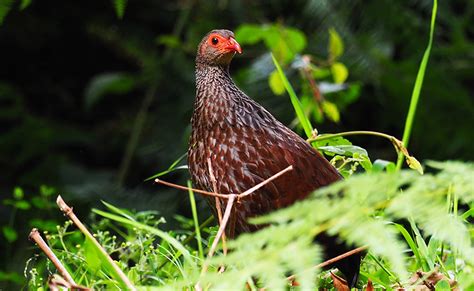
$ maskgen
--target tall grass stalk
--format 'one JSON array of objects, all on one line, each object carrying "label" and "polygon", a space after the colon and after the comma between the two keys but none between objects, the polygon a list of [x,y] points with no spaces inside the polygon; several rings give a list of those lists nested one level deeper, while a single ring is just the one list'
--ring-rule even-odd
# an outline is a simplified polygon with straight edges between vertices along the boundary
[{"label": "tall grass stalk", "polygon": [[[407,147],[409,142],[410,137],[414,119],[416,111],[425,74],[426,69],[431,51],[433,39],[435,23],[437,11],[437,0],[434,0],[433,3],[429,38],[428,45],[424,53],[417,75],[411,98],[410,106],[406,120],[405,125],[402,141],[404,146]],[[403,154],[399,153],[396,168],[396,169],[400,171],[404,158]]]},{"label": "tall grass stalk", "polygon": [[195,229],[196,237],[198,248],[198,252],[199,256],[202,260],[204,259],[204,255],[201,236],[200,227],[197,214],[197,210],[193,191],[191,189],[192,186],[191,181],[188,180],[187,184],[189,189],[188,191],[190,200],[193,218]]}]

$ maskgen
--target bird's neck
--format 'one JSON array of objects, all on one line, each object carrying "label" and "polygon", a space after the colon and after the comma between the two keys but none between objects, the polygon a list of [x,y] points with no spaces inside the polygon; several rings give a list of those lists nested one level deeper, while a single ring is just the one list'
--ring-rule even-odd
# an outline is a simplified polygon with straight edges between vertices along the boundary
[{"label": "bird's neck", "polygon": [[224,118],[234,118],[234,114],[235,106],[239,103],[239,99],[242,98],[243,94],[237,87],[230,77],[228,66],[210,66],[197,63],[196,68],[196,97],[194,107],[194,116],[195,122],[215,124],[216,122],[220,122]]},{"label": "bird's neck", "polygon": [[229,73],[229,66],[221,65],[223,66],[213,66],[201,64],[198,63],[196,66],[196,85],[197,93],[212,93],[207,91],[211,89],[215,90],[220,88],[224,86],[234,85]]}]

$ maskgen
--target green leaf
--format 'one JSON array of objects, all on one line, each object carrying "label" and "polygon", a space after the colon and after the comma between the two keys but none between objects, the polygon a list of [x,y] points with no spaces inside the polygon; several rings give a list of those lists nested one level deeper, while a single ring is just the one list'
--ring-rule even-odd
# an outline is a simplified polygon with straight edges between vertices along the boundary
[{"label": "green leaf", "polygon": [[99,251],[93,242],[87,237],[86,236],[83,244],[84,252],[85,259],[87,263],[87,268],[92,270],[94,272],[101,270],[103,263],[106,270],[103,270],[109,273],[111,269],[112,268],[107,268],[106,265],[110,263],[105,259],[103,254]]},{"label": "green leaf", "polygon": [[102,211],[97,209],[92,209],[93,212],[99,215],[115,221],[119,222],[123,224],[130,225],[137,228],[148,232],[161,238],[166,241],[171,245],[182,253],[185,259],[191,266],[195,266],[195,262],[192,260],[191,255],[187,249],[178,241],[167,233],[158,229],[141,223],[136,221],[130,220],[124,217]]},{"label": "green leaf", "polygon": [[275,95],[281,95],[285,93],[285,87],[282,80],[279,75],[278,71],[276,70],[270,74],[268,81],[269,81],[269,85],[271,89]]},{"label": "green leaf", "polygon": [[295,110],[297,117],[307,136],[309,139],[312,135],[312,131],[313,129],[310,122],[306,116],[299,100],[291,85],[285,75],[274,55],[272,53],[272,59],[281,79],[282,79],[284,86],[290,97],[290,99]]},{"label": "green leaf", "polygon": [[324,146],[318,147],[318,149],[324,151],[326,154],[333,155],[335,154],[340,155],[352,157],[355,153],[362,155],[368,156],[368,154],[366,150],[358,146],[350,145],[339,145],[337,146]]},{"label": "green leaf", "polygon": [[152,176],[145,179],[144,181],[148,181],[152,179],[154,179],[172,172],[183,169],[188,169],[188,166],[186,165],[177,166],[179,163],[187,157],[187,153],[184,153],[169,166],[168,169],[158,173]]},{"label": "green leaf", "polygon": [[38,196],[31,198],[31,201],[30,201],[33,206],[39,209],[45,209],[48,205],[47,201],[41,197],[39,196]]},{"label": "green leaf", "polygon": [[180,46],[181,45],[181,41],[180,40],[177,36],[173,35],[161,35],[156,38],[156,43],[160,45],[164,45],[171,48],[176,48]]},{"label": "green leaf", "polygon": [[23,10],[30,6],[31,2],[31,0],[21,0],[20,9],[21,10]]},{"label": "green leaf", "polygon": [[124,15],[125,9],[127,4],[127,0],[114,0],[113,2],[116,14],[119,19],[122,19]]},{"label": "green leaf", "polygon": [[0,1],[0,25],[3,24],[4,19],[6,16],[10,11],[13,5],[14,1],[15,0],[4,0]]},{"label": "green leaf", "polygon": [[40,194],[45,197],[49,197],[54,194],[56,193],[56,189],[54,187],[50,187],[46,185],[41,185],[40,188]]},{"label": "green leaf", "polygon": [[21,200],[19,201],[15,201],[13,204],[15,208],[23,210],[28,210],[31,206],[29,202],[27,201]]},{"label": "green leaf", "polygon": [[[410,104],[408,113],[406,118],[404,131],[402,140],[404,147],[408,146],[409,141],[417,107],[421,91],[426,70],[430,54],[434,36],[434,30],[437,12],[437,0],[434,0],[433,3],[431,19],[429,41],[428,39],[428,44],[423,55],[416,78],[414,87],[412,92]],[[401,169],[403,161],[403,154],[399,152],[397,163],[397,170]],[[417,167],[418,165],[414,166]]]},{"label": "green leaf", "polygon": [[418,160],[412,156],[406,156],[406,161],[407,163],[410,168],[415,170],[421,174],[422,176],[424,172],[423,168]]},{"label": "green leaf", "polygon": [[238,27],[235,32],[235,36],[238,41],[241,45],[244,44],[249,44],[251,45],[256,43],[262,40],[264,35],[267,30],[267,26],[256,25],[252,24],[243,24]]},{"label": "green leaf", "polygon": [[17,240],[18,235],[16,231],[16,230],[9,226],[5,226],[1,228],[4,236],[9,243],[11,243]]},{"label": "green leaf", "polygon": [[440,291],[451,291],[452,289],[448,281],[449,280],[443,279],[439,281],[438,281],[435,286],[435,290]]},{"label": "green leaf", "polygon": [[331,67],[331,70],[333,77],[335,83],[340,84],[344,83],[346,80],[348,76],[348,70],[345,66],[345,65],[339,62],[335,62]]},{"label": "green leaf", "polygon": [[37,228],[42,230],[43,231],[48,231],[52,232],[56,230],[57,230],[58,222],[54,220],[42,219],[38,219],[34,218],[29,221],[29,226],[33,228]]},{"label": "green leaf", "polygon": [[340,114],[338,109],[336,105],[333,103],[326,100],[321,103],[322,109],[326,116],[331,120],[335,122],[339,122],[340,120]]},{"label": "green leaf", "polygon": [[125,73],[116,72],[112,73],[106,73],[95,76],[89,83],[85,91],[84,100],[84,104],[86,109],[90,109],[94,105],[103,97],[108,94],[124,94],[129,92],[136,86],[136,82],[132,75]]},{"label": "green leaf", "polygon": [[13,193],[13,197],[18,200],[23,199],[24,195],[23,189],[19,187],[15,187]]},{"label": "green leaf", "polygon": [[340,36],[334,28],[330,28],[329,31],[329,39],[328,50],[330,57],[330,59],[336,59],[343,54],[344,51],[344,47],[343,42]]},{"label": "green leaf", "polygon": [[328,77],[333,73],[327,68],[321,68],[314,66],[312,66],[312,74],[315,79],[323,79]]},{"label": "green leaf", "polygon": [[396,169],[396,167],[394,163],[392,162],[380,159],[378,159],[374,161],[372,169],[375,172],[381,172],[384,170],[389,173],[393,173]]},{"label": "green leaf", "polygon": [[421,255],[415,242],[411,236],[406,229],[402,225],[395,223],[393,223],[402,235],[412,251],[415,256],[417,263],[418,268],[420,268],[424,266],[424,262]]}]

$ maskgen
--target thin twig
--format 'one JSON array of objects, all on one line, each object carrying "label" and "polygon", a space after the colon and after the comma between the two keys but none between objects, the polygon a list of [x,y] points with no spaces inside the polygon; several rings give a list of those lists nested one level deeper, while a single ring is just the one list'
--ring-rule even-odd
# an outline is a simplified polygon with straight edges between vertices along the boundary
[{"label": "thin twig", "polygon": [[35,242],[38,246],[41,249],[54,265],[61,275],[69,284],[74,286],[77,285],[70,274],[62,264],[55,254],[54,254],[45,241],[44,241],[39,232],[37,228],[33,228],[30,233],[29,235],[29,239]]},{"label": "thin twig", "polygon": [[164,181],[157,178],[155,181],[156,183],[161,184],[178,189],[186,191],[192,190],[194,192],[209,196],[217,197],[226,199],[230,199],[230,195],[236,195],[238,199],[247,196],[251,194],[255,191],[262,187],[269,182],[270,182],[287,172],[293,169],[291,165],[286,168],[282,170],[266,180],[260,183],[240,194],[231,193],[227,194],[215,193],[211,192],[188,187]]},{"label": "thin twig", "polygon": [[[219,228],[216,236],[210,249],[208,253],[207,259],[213,258],[212,257],[215,251],[221,236],[223,234],[230,216],[233,205],[235,198],[239,195],[231,194],[230,193],[227,203],[223,218],[222,223]],[[204,274],[207,270],[207,263],[204,263],[203,268],[201,274]]]},{"label": "thin twig", "polygon": [[[343,259],[350,256],[363,251],[367,249],[367,246],[362,246],[342,254],[330,259],[323,262],[313,267],[316,269],[325,267]],[[290,275],[292,276],[287,277],[287,280],[291,280],[290,281],[295,279],[295,275]]]},{"label": "thin twig", "polygon": [[292,170],[293,168],[293,166],[291,165],[277,173],[264,181],[258,184],[244,192],[238,195],[238,199],[242,199],[241,198],[251,194],[255,191],[262,187],[268,183],[274,180],[287,172]]},{"label": "thin twig", "polygon": [[56,202],[60,210],[72,220],[74,224],[78,227],[83,234],[90,239],[90,240],[96,247],[104,256],[113,268],[115,272],[126,286],[130,290],[137,290],[132,284],[128,278],[99,243],[95,238],[75,215],[72,208],[67,205],[60,195],[58,195]]},{"label": "thin twig", "polygon": [[185,186],[183,186],[165,181],[161,180],[158,177],[156,180],[155,178],[155,183],[162,184],[171,187],[181,190],[187,191],[192,190],[193,192],[202,194],[208,196],[218,197],[226,199],[228,199],[228,194],[215,193],[207,191],[194,188],[190,188]]},{"label": "thin twig", "polygon": [[[211,181],[211,182],[213,186],[213,190],[216,194],[218,192],[217,187],[217,181],[214,174],[212,165],[211,160],[209,157],[208,162],[209,173]],[[219,198],[220,197],[215,197],[215,205],[217,213],[219,226],[220,225],[222,224],[222,215],[221,202]],[[222,236],[222,243],[223,251],[224,255],[227,255],[226,236],[225,231]]]}]

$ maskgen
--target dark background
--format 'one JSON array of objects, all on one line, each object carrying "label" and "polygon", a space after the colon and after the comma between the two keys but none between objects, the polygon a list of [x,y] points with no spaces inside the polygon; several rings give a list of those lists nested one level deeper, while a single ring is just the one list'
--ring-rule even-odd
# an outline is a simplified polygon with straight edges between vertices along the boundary
[{"label": "dark background", "polygon": [[[348,82],[360,82],[361,90],[357,100],[342,111],[340,123],[327,121],[316,125],[320,133],[353,130],[373,130],[387,133],[401,138],[412,89],[420,62],[428,40],[432,0],[402,1],[379,0],[369,1],[316,0],[300,1],[194,1],[129,1],[122,20],[117,17],[111,1],[33,1],[24,11],[16,1],[0,28],[0,192],[3,203],[0,207],[0,225],[16,229],[17,238],[11,241],[0,239],[0,284],[12,281],[21,284],[26,259],[32,256],[32,248],[26,237],[34,220],[62,223],[61,216],[53,206],[43,207],[15,208],[9,203],[14,187],[22,187],[26,201],[39,196],[41,184],[55,189],[50,201],[59,193],[74,206],[77,214],[86,220],[92,207],[100,207],[101,198],[118,206],[137,210],[152,209],[160,211],[173,228],[173,214],[189,215],[187,195],[143,180],[166,168],[186,151],[194,96],[194,59],[196,46],[204,34],[214,28],[236,29],[241,24],[277,23],[302,30],[309,41],[304,53],[325,57],[329,28],[334,27],[344,40],[345,52],[341,59],[350,71]],[[474,160],[473,132],[474,118],[473,94],[474,80],[474,2],[466,0],[440,1],[433,48],[409,147],[410,152],[421,161],[428,159],[443,160],[447,159]],[[275,96],[268,87],[266,76],[255,77],[248,69],[269,50],[261,44],[243,47],[244,54],[234,60],[231,70],[241,88],[287,125],[294,119],[294,113],[287,95]],[[367,149],[371,158],[395,159],[393,148],[387,141],[369,137],[353,137],[352,142]],[[124,78],[121,86],[94,95],[94,82],[106,73]],[[166,180],[184,183],[188,173],[182,171],[167,176]],[[201,217],[209,214],[204,202],[199,201]],[[298,88],[299,79],[290,74],[293,84]],[[172,36],[173,42],[164,41],[163,36]]]}]

